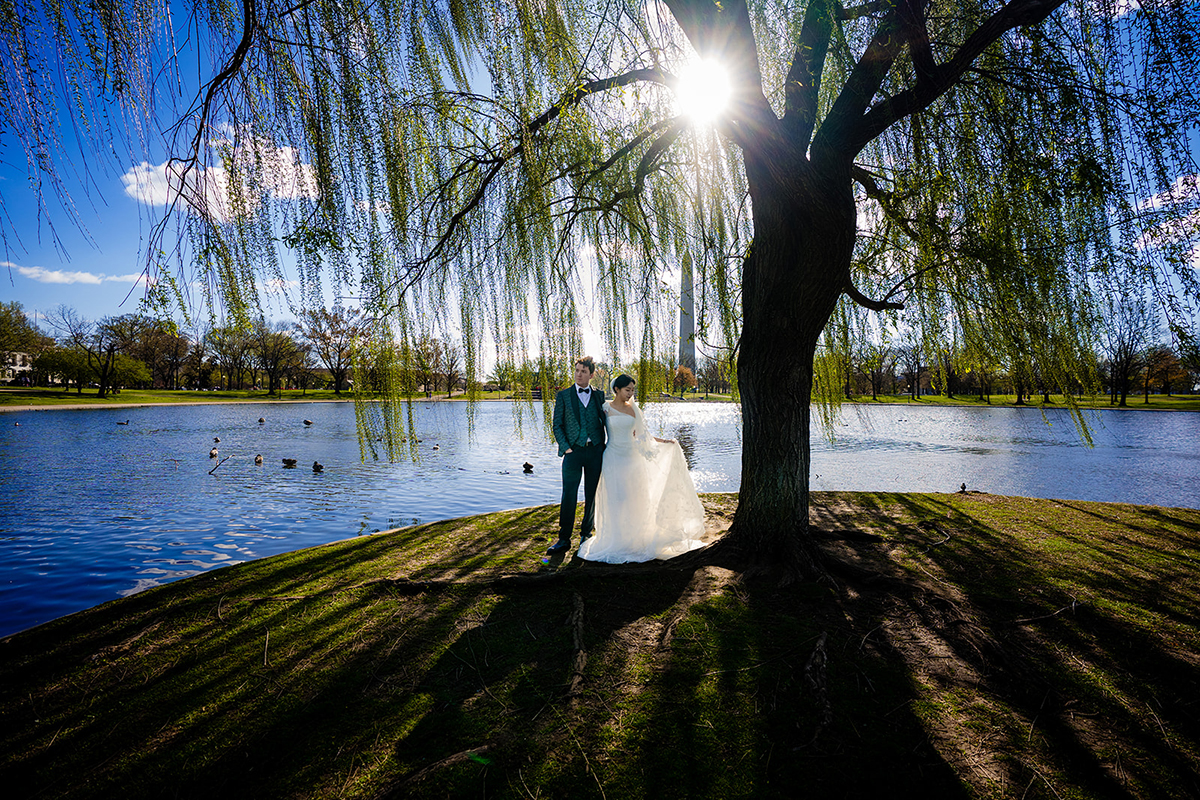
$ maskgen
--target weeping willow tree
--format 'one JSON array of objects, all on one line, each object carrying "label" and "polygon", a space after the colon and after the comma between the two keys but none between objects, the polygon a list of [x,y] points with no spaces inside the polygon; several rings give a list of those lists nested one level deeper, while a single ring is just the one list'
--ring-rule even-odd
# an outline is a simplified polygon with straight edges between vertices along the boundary
[{"label": "weeping willow tree", "polygon": [[[235,314],[253,304],[256,283],[282,274],[281,247],[297,259],[305,296],[315,302],[322,284],[350,294],[375,322],[371,369],[398,369],[404,337],[450,317],[466,337],[466,371],[475,372],[483,339],[505,343],[508,359],[526,347],[531,321],[545,360],[567,363],[585,317],[598,307],[614,362],[661,309],[679,264],[689,264],[699,305],[699,334],[735,348],[743,421],[743,462],[738,511],[722,549],[798,574],[818,573],[808,534],[810,405],[840,392],[840,356],[879,324],[861,324],[865,314],[903,317],[929,348],[953,340],[994,345],[1007,363],[1061,390],[1087,384],[1098,302],[1120,273],[1152,284],[1180,331],[1199,292],[1187,258],[1198,205],[1188,141],[1200,114],[1196,4],[1166,0],[808,0],[791,4],[757,0],[514,0],[502,3],[413,0],[204,0],[70,3],[0,0],[3,35],[3,130],[23,144],[38,203],[65,200],[58,124],[66,120],[98,152],[169,153],[160,175],[169,190],[148,259],[153,302],[189,304],[191,287]],[[729,100],[702,124],[679,103],[691,62],[718,63],[728,76]],[[699,94],[715,99],[713,78]]]}]

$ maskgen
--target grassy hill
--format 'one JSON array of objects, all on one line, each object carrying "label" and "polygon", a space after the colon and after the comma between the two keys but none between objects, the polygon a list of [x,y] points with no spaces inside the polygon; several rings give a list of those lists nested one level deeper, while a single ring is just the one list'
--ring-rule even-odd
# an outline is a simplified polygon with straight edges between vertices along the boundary
[{"label": "grassy hill", "polygon": [[[556,507],[526,509],[427,525],[337,543],[214,571],[79,613],[0,641],[0,783],[7,797],[36,798],[730,797],[1200,797],[1200,511],[964,494],[817,493],[813,515],[833,576],[828,583],[784,586],[742,577],[731,564],[604,566],[542,557],[555,526]],[[728,525],[737,497],[707,495],[710,538]]]}]

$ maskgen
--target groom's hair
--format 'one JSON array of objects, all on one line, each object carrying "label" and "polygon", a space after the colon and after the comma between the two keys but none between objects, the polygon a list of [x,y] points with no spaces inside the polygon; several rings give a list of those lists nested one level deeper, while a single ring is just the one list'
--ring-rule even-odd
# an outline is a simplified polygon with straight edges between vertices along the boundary
[{"label": "groom's hair", "polygon": [[582,364],[588,368],[589,372],[594,374],[596,370],[596,366],[594,360],[591,356],[582,356],[575,361],[576,365]]}]

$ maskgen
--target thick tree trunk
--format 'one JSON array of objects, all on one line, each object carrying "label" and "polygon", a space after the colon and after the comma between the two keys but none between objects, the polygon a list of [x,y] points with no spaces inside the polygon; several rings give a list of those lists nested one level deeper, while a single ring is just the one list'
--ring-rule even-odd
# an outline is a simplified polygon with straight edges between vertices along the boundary
[{"label": "thick tree trunk", "polygon": [[817,342],[848,279],[855,234],[855,211],[848,169],[818,169],[799,159],[788,175],[777,160],[757,166],[747,157],[755,219],[754,246],[743,267],[743,326],[739,349],[738,375],[743,417],[742,474],[738,508],[725,545],[751,557],[750,570],[780,574],[784,580],[822,576],[817,553],[808,534],[810,459],[810,413]]},{"label": "thick tree trunk", "polygon": [[688,368],[695,372],[697,368],[695,349],[695,319],[693,274],[691,261],[685,258],[681,266],[681,303],[679,317],[679,348],[677,364]]}]

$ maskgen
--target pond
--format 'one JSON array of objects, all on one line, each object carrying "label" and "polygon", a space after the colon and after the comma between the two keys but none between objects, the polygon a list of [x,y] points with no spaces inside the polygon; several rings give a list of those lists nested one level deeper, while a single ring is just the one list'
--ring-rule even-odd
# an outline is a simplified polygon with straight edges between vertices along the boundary
[{"label": "pond", "polygon": [[[416,403],[419,459],[391,463],[361,459],[352,403],[242,404],[8,412],[0,418],[0,633],[12,633],[110,599],[226,565],[377,531],[464,515],[557,502],[560,489],[557,450],[543,426],[541,411],[500,401],[477,405],[473,437],[467,437],[467,405],[457,402]],[[1096,447],[1085,447],[1066,412],[1050,412],[1047,423],[1036,409],[857,406],[844,409],[831,442],[818,437],[813,446],[812,486],[816,490],[954,491],[960,486],[1001,494],[1200,507],[1200,414],[1103,410],[1090,415]],[[699,491],[737,491],[741,453],[739,408],[729,404],[673,403],[649,405],[646,416],[658,435],[681,440]],[[531,475],[521,471],[524,461],[535,465]],[[283,458],[296,459],[296,468],[284,468]]]}]

